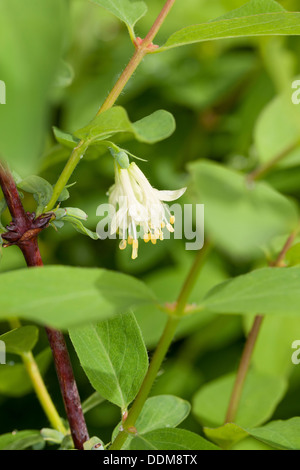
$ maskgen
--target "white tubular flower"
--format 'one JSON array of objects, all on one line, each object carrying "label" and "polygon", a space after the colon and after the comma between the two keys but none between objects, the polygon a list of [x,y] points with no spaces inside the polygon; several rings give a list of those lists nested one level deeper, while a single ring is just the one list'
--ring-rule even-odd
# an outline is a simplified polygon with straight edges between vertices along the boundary
[{"label": "white tubular flower", "polygon": [[158,239],[163,240],[163,234],[162,230],[165,226],[170,232],[174,231],[173,225],[175,221],[175,217],[171,215],[167,205],[162,201],[174,201],[183,195],[187,188],[183,188],[173,191],[160,191],[152,187],[143,173],[133,161],[125,170],[115,161],[115,184],[109,189],[109,203],[114,206],[116,211],[112,219],[111,226],[111,234],[119,233],[120,238],[122,238],[119,246],[122,250],[126,248],[127,244],[132,245],[132,259],[136,259],[138,255],[138,236],[143,238],[146,243],[150,241],[155,245]]}]

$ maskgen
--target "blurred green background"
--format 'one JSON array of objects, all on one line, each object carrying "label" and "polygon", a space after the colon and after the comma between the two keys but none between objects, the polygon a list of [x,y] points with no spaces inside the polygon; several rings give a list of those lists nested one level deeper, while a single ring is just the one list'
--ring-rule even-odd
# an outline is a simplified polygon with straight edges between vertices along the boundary
[{"label": "blurred green background", "polygon": [[[230,169],[249,172],[259,164],[260,157],[254,144],[255,127],[261,112],[284,87],[285,83],[300,73],[300,39],[279,37],[212,41],[146,57],[117,102],[128,110],[131,121],[135,121],[159,109],[165,109],[174,114],[177,125],[176,132],[166,141],[150,146],[132,141],[125,144],[129,151],[149,161],[139,165],[154,186],[160,189],[175,189],[188,183],[187,163],[206,158],[221,163]],[[53,1],[45,4],[48,10],[36,9],[38,2],[31,0],[37,16],[26,15],[23,1],[17,20],[13,15],[15,0],[11,0],[11,12],[4,1],[0,3],[0,78],[7,83],[7,105],[0,106],[0,150],[3,155],[16,156],[16,170],[23,176],[36,172],[54,184],[69,154],[55,143],[51,127],[56,126],[67,132],[75,131],[92,119],[133,52],[126,27],[111,15],[88,0]],[[163,300],[171,302],[175,299],[196,253],[185,250],[184,241],[172,240],[152,246],[141,246],[138,259],[132,262],[129,251],[120,252],[115,240],[94,241],[66,226],[57,233],[50,227],[39,239],[44,264],[103,267],[132,274],[145,280]],[[153,390],[153,394],[169,393],[190,400],[202,385],[218,377],[236,370],[244,342],[245,326],[242,317],[210,315],[204,313],[185,319]],[[89,216],[87,226],[95,231],[97,205],[107,201],[106,192],[113,182],[113,164],[110,155],[98,156],[95,152],[82,161],[71,178],[72,187],[67,205],[83,209]],[[25,376],[16,377],[6,368],[0,368],[0,432],[44,427],[47,423],[33,393],[19,387]],[[248,258],[232,256],[230,252],[217,244],[213,249],[195,287],[191,301],[196,301],[211,287],[227,278],[266,264],[265,253]],[[244,4],[244,0],[186,0],[177,2],[155,41],[160,45],[173,32],[187,25],[208,21]],[[296,158],[295,163],[276,168],[265,178],[275,189],[296,200],[300,197],[300,168]],[[86,415],[91,435],[98,435],[107,442],[119,418],[119,409],[105,402]],[[164,314],[146,308],[136,314],[150,351],[155,344],[165,323]],[[275,417],[284,419],[299,414],[300,371],[294,366],[288,393],[275,412]],[[4,250],[0,263],[1,272],[26,266],[16,246]],[[137,25],[136,34],[144,37],[161,8],[163,0],[148,0],[149,12]],[[64,414],[53,364],[45,364],[45,380],[61,413]],[[70,346],[73,361],[82,399],[87,398],[92,390]],[[266,349],[260,352],[262,358],[270,354],[283,330],[274,325],[272,341],[263,340]],[[290,356],[290,345],[300,331],[298,326],[287,332],[284,346]],[[184,424],[185,428],[201,433],[201,425],[192,414]],[[297,10],[299,1],[281,0],[280,4],[289,10]],[[47,346],[45,334],[41,328],[36,354]],[[34,199],[26,194],[24,202],[28,210],[34,210]],[[273,241],[269,256],[282,245],[284,237]],[[39,36],[44,37],[44,48],[40,47]],[[7,330],[7,324],[1,324],[1,333]],[[16,363],[17,357],[11,356],[9,360]],[[189,202],[189,194],[184,201]]]}]

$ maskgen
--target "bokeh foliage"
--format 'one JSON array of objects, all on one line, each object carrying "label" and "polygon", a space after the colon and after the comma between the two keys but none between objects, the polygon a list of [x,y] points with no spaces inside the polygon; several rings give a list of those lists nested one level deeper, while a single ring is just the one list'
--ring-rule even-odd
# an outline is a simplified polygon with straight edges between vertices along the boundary
[{"label": "bokeh foliage", "polygon": [[[285,308],[285,282],[289,282],[290,295],[296,294],[296,285],[290,284],[299,268],[288,268],[290,279],[269,273],[269,299],[276,290],[273,304],[256,301],[264,287],[261,279],[240,278],[221,287],[221,291],[212,291],[202,303],[203,298],[210,289],[231,277],[245,274],[254,269],[266,267],[269,261],[274,260],[297,221],[300,195],[299,108],[290,106],[291,84],[300,73],[300,38],[260,36],[202,42],[147,56],[117,102],[127,110],[132,123],[160,109],[171,111],[176,121],[176,131],[165,140],[150,145],[131,139],[122,143],[131,153],[149,161],[139,165],[156,188],[173,189],[189,185],[182,203],[205,203],[205,234],[212,242],[212,248],[189,301],[202,306],[201,310],[183,320],[162,372],[152,390],[152,395],[175,395],[192,403],[192,414],[182,411],[185,429],[204,435],[223,447],[258,448],[262,445],[286,448],[261,426],[268,420],[289,419],[299,415],[300,368],[291,364],[291,343],[300,337],[300,320],[293,317],[299,303],[298,298]],[[10,0],[8,7],[4,1],[0,6],[0,39],[9,37],[10,20],[16,32],[8,49],[2,48],[0,56],[0,78],[8,83],[7,105],[0,107],[0,151],[6,158],[15,157],[17,171],[23,178],[36,172],[53,185],[71,151],[55,141],[52,125],[73,134],[92,120],[133,51],[126,25],[96,4],[85,0],[46,0],[47,15],[37,0],[27,0],[16,16],[13,11],[18,0]],[[45,264],[107,269],[133,275],[146,283],[160,301],[174,303],[195,255],[194,251],[185,251],[184,240],[171,240],[152,246],[140,246],[138,259],[133,262],[128,251],[120,251],[116,240],[94,240],[83,236],[67,225],[57,232],[50,228],[41,235],[40,246]],[[21,364],[0,369],[0,432],[4,433],[15,429],[38,429],[46,426],[44,417],[35,404],[35,399]],[[113,163],[109,154],[96,147],[90,149],[71,178],[70,205],[80,208],[88,214],[87,226],[93,231],[98,221],[96,214],[98,205],[107,201],[106,192],[113,182]],[[211,429],[222,425],[230,392],[246,334],[256,313],[271,313],[277,309],[277,316],[268,316],[263,324],[244,398],[245,407],[238,418],[236,427]],[[178,0],[155,41],[162,46],[172,33],[192,24],[207,22],[245,4],[245,0],[185,0],[184,9]],[[142,335],[150,352],[155,347],[167,318],[154,304],[136,307],[131,342]],[[86,414],[89,431],[107,442],[120,418],[119,408],[104,400]],[[35,352],[50,389],[63,415],[54,369],[49,360],[45,335],[41,327]],[[0,285],[0,292],[9,288],[10,271],[26,266],[17,247],[4,250],[0,263],[1,272],[8,281]],[[245,175],[286,150],[289,155],[252,188],[245,183]],[[148,12],[135,27],[138,36],[144,37],[162,5],[162,0],[147,0]],[[93,391],[70,344],[81,396],[86,399]],[[298,10],[297,0],[282,0],[277,3],[289,11]],[[254,287],[250,301],[233,296],[237,289],[241,298],[250,283]],[[61,290],[71,289],[72,279],[67,271],[61,282]],[[36,204],[32,195],[24,191],[27,210],[34,210]],[[151,435],[154,431],[146,427],[144,431],[152,443],[164,438]],[[116,313],[117,306],[106,297],[102,303]],[[128,402],[117,397],[112,402],[124,407]],[[28,287],[18,281],[25,300]],[[27,437],[37,444],[40,439],[34,435]],[[8,358],[14,363],[20,359],[13,354]],[[1,333],[7,332],[7,324],[2,322]],[[276,430],[281,424],[276,422],[268,425]],[[3,218],[6,223],[10,219],[6,210]],[[296,430],[299,423],[292,421],[291,426]],[[299,449],[299,438],[292,446]],[[94,334],[87,327],[86,336]],[[177,439],[190,439],[187,434]]]}]

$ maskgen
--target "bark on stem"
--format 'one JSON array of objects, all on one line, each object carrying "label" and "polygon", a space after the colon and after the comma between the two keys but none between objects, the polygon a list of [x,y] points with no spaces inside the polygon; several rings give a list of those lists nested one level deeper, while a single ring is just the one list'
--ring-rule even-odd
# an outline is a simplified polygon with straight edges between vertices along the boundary
[{"label": "bark on stem", "polygon": [[[35,215],[25,211],[22,204],[13,178],[9,170],[3,162],[0,162],[0,184],[12,218],[11,224],[7,228],[9,231],[1,236],[6,242],[6,247],[15,244],[20,248],[29,267],[41,267],[43,264],[38,245],[38,234],[49,224],[50,217],[42,217],[35,219]],[[70,360],[65,340],[63,334],[59,331],[50,328],[46,328],[48,338],[53,355],[60,386],[69,423],[72,436],[76,449],[82,450],[84,442],[89,439],[87,428],[83,414],[79,395]]]},{"label": "bark on stem", "polygon": [[46,331],[54,359],[56,369],[67,415],[74,444],[76,449],[83,450],[83,445],[89,438],[88,432],[83,413],[79,394],[68,352],[65,340],[63,334],[59,331],[50,328],[46,328]]}]

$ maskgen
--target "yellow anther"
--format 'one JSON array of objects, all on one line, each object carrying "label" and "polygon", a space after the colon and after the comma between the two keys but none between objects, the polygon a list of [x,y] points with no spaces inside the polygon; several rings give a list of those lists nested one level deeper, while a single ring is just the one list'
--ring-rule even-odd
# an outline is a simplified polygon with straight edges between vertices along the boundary
[{"label": "yellow anther", "polygon": [[124,239],[120,242],[119,246],[120,250],[124,250],[126,248],[127,244],[126,240]]},{"label": "yellow anther", "polygon": [[159,237],[162,242],[164,239],[163,233],[161,231],[160,236],[161,237]]},{"label": "yellow anther", "polygon": [[133,260],[137,258],[138,254],[138,240],[133,240],[132,245],[132,255],[131,257]]},{"label": "yellow anther", "polygon": [[148,243],[149,242],[151,237],[150,233],[145,233],[144,235],[144,239],[145,243]]},{"label": "yellow anther", "polygon": [[165,226],[165,222],[162,222],[161,224],[161,228],[164,228]]},{"label": "yellow anther", "polygon": [[170,218],[170,223],[173,224],[175,223],[175,217],[173,214]]},{"label": "yellow anther", "polygon": [[156,245],[157,239],[156,238],[152,238],[151,236],[151,243],[154,245]]},{"label": "yellow anther", "polygon": [[171,224],[167,224],[166,227],[167,228],[169,232],[174,232],[174,229]]},{"label": "yellow anther", "polygon": [[128,244],[131,245],[133,244],[133,238],[130,234],[130,236],[128,236]]}]

